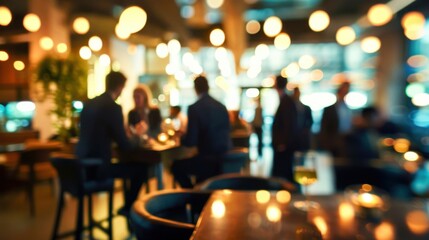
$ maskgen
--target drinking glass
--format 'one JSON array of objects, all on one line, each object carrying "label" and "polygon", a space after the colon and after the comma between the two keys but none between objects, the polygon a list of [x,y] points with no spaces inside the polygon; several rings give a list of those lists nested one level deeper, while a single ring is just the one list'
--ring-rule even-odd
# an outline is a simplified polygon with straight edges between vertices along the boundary
[{"label": "drinking glass", "polygon": [[318,208],[319,204],[316,202],[309,200],[308,192],[308,186],[316,182],[317,181],[316,162],[316,157],[314,152],[308,151],[310,152],[296,152],[294,158],[294,180],[299,183],[302,187],[302,192],[305,197],[305,201],[295,201],[294,204],[295,207],[303,211],[307,211]]}]

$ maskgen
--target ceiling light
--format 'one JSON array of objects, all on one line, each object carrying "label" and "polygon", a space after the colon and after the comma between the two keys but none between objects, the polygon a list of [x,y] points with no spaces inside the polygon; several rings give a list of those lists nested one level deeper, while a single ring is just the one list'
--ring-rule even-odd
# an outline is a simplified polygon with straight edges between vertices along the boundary
[{"label": "ceiling light", "polygon": [[174,54],[179,53],[181,49],[181,45],[179,41],[176,39],[172,39],[168,42],[167,46],[168,44],[168,49],[170,54]]},{"label": "ceiling light", "polygon": [[79,53],[80,57],[85,60],[87,60],[91,58],[92,54],[91,49],[89,47],[85,46],[84,46],[80,48]]},{"label": "ceiling light", "polygon": [[31,32],[36,32],[40,29],[41,25],[41,23],[40,19],[36,14],[30,13],[26,15],[23,20],[23,24],[26,29]]},{"label": "ceiling light", "polygon": [[269,37],[274,37],[280,33],[282,29],[282,23],[281,19],[275,16],[272,16],[265,20],[263,27],[263,30],[265,34]]},{"label": "ceiling light", "polygon": [[406,29],[404,30],[404,34],[408,39],[412,40],[416,40],[422,38],[424,35],[424,28],[420,28],[422,29]]},{"label": "ceiling light", "polygon": [[76,33],[81,34],[85,34],[89,31],[90,27],[89,21],[85,18],[83,17],[79,17],[75,19],[73,23],[73,29]]},{"label": "ceiling light", "polygon": [[127,31],[122,25],[118,23],[115,28],[115,33],[118,38],[124,40],[128,39],[130,36],[130,32]]},{"label": "ceiling light", "polygon": [[416,28],[420,28],[420,27],[425,25],[425,18],[423,14],[421,12],[413,11],[414,12],[409,12],[403,16],[402,21],[401,19],[401,24],[404,29]]},{"label": "ceiling light", "polygon": [[7,52],[5,51],[0,51],[0,61],[7,61],[9,58],[9,56]]},{"label": "ceiling light", "polygon": [[329,26],[330,20],[329,16],[325,11],[321,10],[317,10],[310,15],[309,20],[309,25],[312,30],[316,32],[319,32],[324,30]]},{"label": "ceiling light", "polygon": [[361,43],[361,48],[364,52],[368,53],[372,53],[376,52],[380,49],[381,45],[379,38],[372,36],[371,36],[363,39]]},{"label": "ceiling light", "polygon": [[337,30],[336,37],[336,41],[341,45],[347,45],[353,42],[356,38],[356,34],[353,28],[348,26],[344,26]]},{"label": "ceiling light", "polygon": [[290,46],[291,42],[291,40],[288,34],[284,33],[281,33],[275,37],[274,42],[275,47],[280,50],[284,50],[288,48]]},{"label": "ceiling light", "polygon": [[129,33],[135,33],[141,30],[145,26],[147,19],[147,15],[145,11],[141,8],[137,6],[131,6],[124,10],[121,14],[119,21],[120,25],[126,28]]},{"label": "ceiling light", "polygon": [[93,36],[89,39],[88,44],[92,51],[98,52],[97,51],[101,50],[101,49],[103,45],[103,43],[100,37],[96,36]]},{"label": "ceiling light", "polygon": [[381,26],[389,22],[392,18],[393,14],[392,10],[388,5],[384,4],[376,4],[371,7],[368,12],[367,16],[370,23],[375,26]]},{"label": "ceiling light", "polygon": [[12,19],[12,15],[10,9],[4,6],[0,6],[0,25],[3,26],[8,26]]},{"label": "ceiling light", "polygon": [[210,34],[210,41],[212,45],[216,46],[220,46],[224,43],[225,39],[225,35],[223,31],[221,29],[217,28],[217,29],[212,30]]},{"label": "ceiling light", "polygon": [[54,45],[54,44],[53,40],[49,37],[43,37],[39,40],[39,44],[42,49],[46,51],[48,51],[52,49]]},{"label": "ceiling light", "polygon": [[15,61],[13,64],[13,65],[15,69],[15,70],[20,71],[24,70],[25,69],[25,65],[24,62],[17,60],[19,61]]},{"label": "ceiling light", "polygon": [[215,9],[219,8],[223,5],[224,1],[225,0],[206,0],[207,5],[211,8]]},{"label": "ceiling light", "polygon": [[159,43],[156,47],[156,53],[159,58],[164,58],[168,56],[168,48],[167,44],[163,43]]},{"label": "ceiling light", "polygon": [[246,29],[247,33],[251,34],[255,34],[258,33],[261,27],[259,22],[255,20],[250,20],[246,25]]}]

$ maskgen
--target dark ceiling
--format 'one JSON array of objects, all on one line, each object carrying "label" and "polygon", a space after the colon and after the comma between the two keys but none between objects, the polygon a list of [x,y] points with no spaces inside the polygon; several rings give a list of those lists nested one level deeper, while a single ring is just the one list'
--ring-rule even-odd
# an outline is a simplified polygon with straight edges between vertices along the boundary
[{"label": "dark ceiling", "polygon": [[[209,34],[214,27],[222,27],[225,18],[230,11],[224,11],[224,6],[219,10],[210,9],[203,0],[99,0],[95,1],[89,0],[57,0],[58,4],[69,12],[69,24],[77,16],[86,16],[90,20],[92,33],[112,33],[121,10],[128,6],[135,5],[141,6],[147,12],[148,20],[144,29],[130,39],[130,41],[142,41],[147,44],[165,41],[175,36],[185,45],[196,38],[203,45],[208,44]],[[243,26],[233,26],[237,28],[244,28],[244,23],[252,18],[262,20],[270,15],[278,15],[283,21],[283,30],[289,34],[294,42],[334,41],[335,32],[339,27],[355,23],[361,16],[365,15],[371,5],[378,3],[384,3],[388,0],[226,0],[234,8],[243,8]],[[0,27],[0,37],[25,32],[21,24],[23,16],[28,12],[28,0],[11,1],[7,0],[0,0],[0,4],[9,7],[14,15],[14,19],[9,27]],[[322,8],[331,15],[331,25],[325,31],[318,33],[312,32],[308,26],[308,18],[311,12]],[[260,31],[257,35],[247,35],[247,45],[251,46],[261,42],[272,41]],[[407,8],[427,9],[429,4],[427,0],[416,0]],[[186,6],[192,6],[195,10],[193,17],[185,18],[181,17],[181,9]],[[206,22],[204,16],[209,13],[215,18],[210,24]]]}]

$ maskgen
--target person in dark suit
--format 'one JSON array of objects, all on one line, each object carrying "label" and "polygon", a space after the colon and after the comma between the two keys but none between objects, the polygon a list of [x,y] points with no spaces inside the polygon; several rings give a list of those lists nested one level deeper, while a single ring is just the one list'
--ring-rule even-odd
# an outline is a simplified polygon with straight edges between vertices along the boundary
[{"label": "person in dark suit", "polygon": [[213,98],[208,94],[209,88],[207,79],[203,76],[198,76],[194,81],[194,86],[198,99],[195,103],[189,106],[188,111],[188,119],[187,132],[182,140],[182,144],[189,149],[195,149],[188,152],[192,157],[174,161],[172,167],[172,172],[175,178],[183,188],[192,188],[193,184],[191,180],[191,175],[196,176],[196,182],[198,183],[208,178],[216,175],[220,173],[220,165],[224,156],[232,145],[230,137],[230,124],[227,110],[225,106]]},{"label": "person in dark suit", "polygon": [[312,114],[310,106],[305,105],[300,101],[300,97],[301,93],[299,87],[295,87],[293,90],[293,95],[292,97],[295,103],[297,111],[297,124],[298,132],[297,147],[296,151],[308,151],[311,147],[311,129],[313,122]]},{"label": "person in dark suit", "polygon": [[80,134],[79,141],[76,148],[76,154],[80,159],[91,158],[103,159],[104,165],[88,170],[90,178],[111,177],[117,177],[130,179],[130,188],[125,190],[125,202],[124,213],[128,211],[134,201],[137,197],[142,184],[146,179],[147,170],[145,166],[128,163],[119,163],[111,164],[112,152],[112,143],[116,143],[120,151],[129,151],[133,148],[133,144],[128,138],[125,131],[122,111],[121,106],[114,101],[119,97],[126,82],[126,78],[121,72],[111,72],[106,77],[106,90],[103,94],[92,99],[85,103],[80,118]]},{"label": "person in dark suit", "polygon": [[332,156],[338,158],[344,158],[346,154],[345,151],[345,143],[344,139],[347,135],[352,129],[352,124],[353,114],[352,110],[348,108],[344,101],[345,97],[349,91],[350,87],[350,82],[345,81],[337,88],[337,102],[334,104],[325,108],[322,115],[321,121],[321,125],[319,137],[319,142],[320,148],[331,152]]},{"label": "person in dark suit", "polygon": [[274,155],[273,157],[272,176],[285,178],[292,182],[294,181],[293,174],[293,159],[297,144],[296,141],[298,135],[297,126],[297,111],[296,106],[292,98],[286,94],[285,89],[287,82],[287,78],[277,75],[275,86],[280,98],[280,102],[277,110],[275,114],[272,126],[272,144]]}]

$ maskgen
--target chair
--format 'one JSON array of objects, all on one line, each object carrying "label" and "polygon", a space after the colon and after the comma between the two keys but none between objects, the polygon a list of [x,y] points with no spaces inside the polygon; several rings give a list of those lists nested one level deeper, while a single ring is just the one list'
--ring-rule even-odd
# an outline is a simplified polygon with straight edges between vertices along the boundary
[{"label": "chair", "polygon": [[32,149],[21,152],[18,163],[15,167],[13,174],[13,177],[20,182],[24,183],[29,203],[31,216],[35,215],[35,208],[34,190],[34,186],[36,182],[47,181],[53,186],[54,179],[56,175],[54,170],[49,162],[50,155],[53,149]]},{"label": "chair", "polygon": [[249,152],[248,148],[234,148],[228,152],[225,157],[222,164],[221,169],[221,173],[225,174],[228,173],[240,173],[241,171],[244,167],[249,158]]},{"label": "chair", "polygon": [[[97,179],[88,179],[86,170],[89,168],[99,168],[102,164],[102,159],[77,159],[65,157],[56,157],[51,159],[51,161],[58,173],[59,179],[59,198],[53,231],[52,239],[60,238],[74,234],[75,239],[81,239],[84,228],[84,200],[85,196],[88,197],[88,217],[90,236],[92,240],[92,233],[93,227],[97,227],[106,233],[111,240],[112,238],[112,224],[113,202],[113,179],[109,178]],[[76,228],[74,231],[62,233],[58,233],[64,202],[64,193],[68,193],[77,198],[78,202]],[[94,222],[92,215],[92,193],[107,192],[108,194],[108,227],[106,228],[102,227],[100,222]]]},{"label": "chair", "polygon": [[137,238],[137,239],[154,240],[174,240],[189,239],[194,231],[196,221],[210,195],[210,192],[198,192],[191,190],[163,190],[146,196],[142,199],[135,202],[131,211],[130,216],[131,223]]},{"label": "chair", "polygon": [[241,190],[249,191],[264,190],[273,190],[271,191],[286,190],[292,192],[297,192],[295,185],[285,180],[278,178],[270,178],[255,176],[236,174],[224,174],[208,179],[202,183],[196,186],[196,189],[203,190],[218,190],[222,189]]}]

